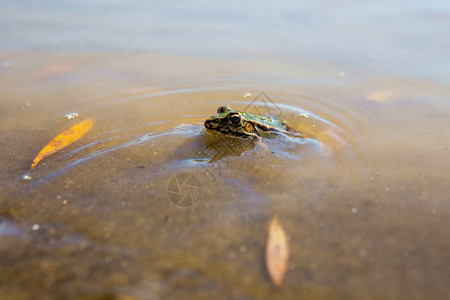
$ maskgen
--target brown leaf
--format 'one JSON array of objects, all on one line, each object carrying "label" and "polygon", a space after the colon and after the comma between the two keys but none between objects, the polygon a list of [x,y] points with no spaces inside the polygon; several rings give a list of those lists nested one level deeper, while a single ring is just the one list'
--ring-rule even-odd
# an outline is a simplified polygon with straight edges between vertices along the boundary
[{"label": "brown leaf", "polygon": [[282,283],[285,273],[287,269],[287,265],[289,257],[289,246],[288,246],[286,234],[282,227],[278,224],[277,216],[274,216],[269,227],[267,244],[266,247],[266,266],[271,279],[274,284],[278,286]]},{"label": "brown leaf", "polygon": [[68,63],[64,63],[66,64],[56,64],[44,67],[32,73],[31,72],[31,77],[35,80],[39,80],[48,77],[57,75],[55,76],[66,74],[73,71],[75,68],[76,70],[76,65]]},{"label": "brown leaf", "polygon": [[390,91],[382,91],[380,92],[374,93],[367,96],[367,100],[378,102],[385,102],[392,99],[392,92]]},{"label": "brown leaf", "polygon": [[60,150],[74,142],[79,139],[87,133],[92,127],[94,123],[92,119],[88,119],[75,125],[69,129],[63,132],[56,137],[45,146],[38,154],[34,160],[31,165],[32,170],[41,160],[50,155]]}]

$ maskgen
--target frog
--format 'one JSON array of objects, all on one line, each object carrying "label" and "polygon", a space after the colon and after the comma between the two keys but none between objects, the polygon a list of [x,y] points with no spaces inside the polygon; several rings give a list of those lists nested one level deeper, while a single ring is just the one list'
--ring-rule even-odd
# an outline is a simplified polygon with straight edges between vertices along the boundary
[{"label": "frog", "polygon": [[283,120],[277,117],[270,115],[263,115],[261,116],[247,112],[234,110],[228,105],[222,105],[217,110],[217,114],[210,117],[204,122],[204,126],[208,132],[220,133],[226,136],[256,140],[260,140],[264,138],[276,138],[282,136],[305,138],[314,138],[309,135],[293,129]]}]

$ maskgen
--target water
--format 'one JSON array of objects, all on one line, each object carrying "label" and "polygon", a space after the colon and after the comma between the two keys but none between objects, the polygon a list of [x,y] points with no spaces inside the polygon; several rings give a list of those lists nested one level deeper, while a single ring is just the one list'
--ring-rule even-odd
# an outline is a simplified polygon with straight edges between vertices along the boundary
[{"label": "water", "polygon": [[[450,296],[447,280],[450,265],[448,232],[450,211],[448,193],[450,90],[448,23],[450,7],[445,1],[419,2],[404,1],[372,3],[335,1],[273,3],[268,1],[213,3],[198,1],[161,2],[119,1],[65,1],[27,2],[3,1],[1,13],[0,80],[2,95],[0,102],[0,193],[0,294],[6,299],[273,299],[399,299],[444,299]],[[267,140],[253,144],[210,139],[203,129],[203,122],[225,103],[235,109],[278,115],[295,128],[318,138]],[[263,263],[268,223],[275,213],[290,238],[291,260],[282,288],[273,288]],[[33,158],[56,134],[90,117],[96,124],[82,139],[40,162],[34,171],[28,171]],[[182,188],[182,194],[191,196],[180,201],[173,183],[189,178],[192,189]]]}]

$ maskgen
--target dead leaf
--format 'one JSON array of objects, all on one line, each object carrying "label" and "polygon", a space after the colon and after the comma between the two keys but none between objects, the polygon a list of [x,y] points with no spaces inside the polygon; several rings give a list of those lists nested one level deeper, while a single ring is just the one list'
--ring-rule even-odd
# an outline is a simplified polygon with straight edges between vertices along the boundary
[{"label": "dead leaf", "polygon": [[367,96],[367,100],[378,102],[385,102],[392,99],[392,92],[390,91],[381,91],[383,92],[379,92],[371,94]]},{"label": "dead leaf", "polygon": [[286,234],[282,227],[278,224],[277,216],[274,216],[269,227],[267,244],[266,247],[266,266],[271,279],[273,283],[277,286],[281,285],[286,271],[289,257],[289,246],[288,246]]},{"label": "dead leaf", "polygon": [[79,139],[87,133],[92,127],[94,123],[92,119],[87,119],[75,125],[69,129],[64,131],[47,144],[38,154],[31,164],[31,169],[33,169],[40,161],[46,157],[51,155],[69,145]]},{"label": "dead leaf", "polygon": [[56,64],[45,67],[38,70],[32,73],[31,76],[34,80],[39,80],[52,76],[64,75],[76,69],[76,65],[67,63],[65,64]]}]

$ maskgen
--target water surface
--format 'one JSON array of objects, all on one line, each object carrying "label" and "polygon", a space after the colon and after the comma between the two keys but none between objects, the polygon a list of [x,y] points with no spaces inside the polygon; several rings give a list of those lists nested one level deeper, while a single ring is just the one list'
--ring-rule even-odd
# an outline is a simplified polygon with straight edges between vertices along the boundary
[{"label": "water surface", "polygon": [[[445,38],[450,7],[443,1],[382,3],[331,1],[276,5],[270,2],[211,4],[198,1],[164,2],[29,2],[29,6],[5,1],[1,21],[0,86],[2,91],[0,117],[0,192],[0,292],[8,299],[245,299],[444,299],[450,296],[447,280],[450,262],[448,177],[450,133],[448,42]],[[221,140],[213,148],[202,123],[224,103],[235,109],[278,115],[296,129],[315,136],[317,140],[284,138],[247,145]],[[283,286],[274,288],[263,265],[268,222],[276,213],[289,238],[291,257]],[[35,156],[55,135],[89,117],[96,121],[93,129],[80,140],[40,162],[33,172],[28,171]],[[186,173],[196,179],[198,196],[193,206],[171,203],[172,178],[183,179]],[[68,121],[64,115],[76,111],[80,117]],[[209,161],[219,151],[220,159]]]}]

